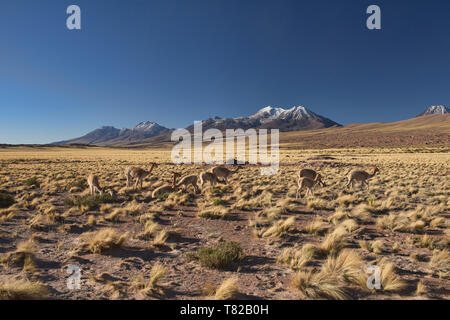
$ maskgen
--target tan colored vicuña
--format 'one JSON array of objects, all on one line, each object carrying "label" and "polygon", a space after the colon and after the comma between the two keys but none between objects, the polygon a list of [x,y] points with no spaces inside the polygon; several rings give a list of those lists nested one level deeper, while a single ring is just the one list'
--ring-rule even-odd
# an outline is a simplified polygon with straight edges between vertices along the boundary
[{"label": "tan colored vicu\u00f1a", "polygon": [[202,172],[200,175],[200,184],[203,191],[204,185],[207,182],[209,182],[212,188],[214,188],[215,184],[219,183],[219,181],[217,177],[214,173],[205,171],[207,172]]},{"label": "tan colored vicu\u00f1a", "polygon": [[91,195],[95,195],[97,193],[102,194],[103,192],[103,188],[100,187],[99,182],[98,176],[93,174],[90,174],[87,178],[87,182],[89,187],[90,193]]},{"label": "tan colored vicu\u00f1a", "polygon": [[305,177],[310,179],[313,180],[316,178],[317,174],[318,173],[314,170],[312,169],[303,169],[298,172],[298,177],[301,178]]},{"label": "tan colored vicu\u00f1a", "polygon": [[214,173],[218,178],[222,178],[225,183],[228,184],[228,180],[227,182],[228,177],[234,173],[236,173],[240,168],[241,167],[237,167],[235,170],[231,170],[225,167],[219,166],[212,169],[212,173]]},{"label": "tan colored vicu\u00f1a", "polygon": [[369,183],[368,185],[367,179],[368,179],[374,176],[380,170],[376,167],[374,167],[371,172],[372,173],[367,173],[366,171],[354,169],[348,173],[348,182],[346,186],[347,188],[351,185],[352,188],[353,186],[355,181],[357,181],[361,182],[361,186],[365,184],[369,189]]},{"label": "tan colored vicu\u00f1a", "polygon": [[301,196],[301,190],[305,189],[306,188],[307,190],[305,196],[309,193],[309,194],[313,195],[312,189],[316,184],[320,184],[322,186],[324,185],[320,174],[317,174],[314,180],[311,179],[306,177],[300,178],[298,180],[298,187],[296,195],[296,198],[298,198],[300,193]]},{"label": "tan colored vicu\u00f1a", "polygon": [[152,198],[155,198],[166,193],[170,193],[175,191],[177,189],[176,180],[180,175],[179,173],[174,172],[173,175],[173,179],[172,184],[166,184],[162,186],[159,187],[152,192]]},{"label": "tan colored vicu\u00f1a", "polygon": [[199,192],[199,188],[197,184],[198,179],[197,175],[190,175],[182,178],[181,179],[176,186],[178,188],[182,186],[182,189],[185,191],[191,184],[194,188],[195,190],[195,194]]},{"label": "tan colored vicu\u00f1a", "polygon": [[152,163],[148,171],[138,167],[127,167],[125,170],[125,175],[127,179],[127,187],[131,187],[131,183],[135,178],[135,182],[134,189],[137,189],[137,186],[140,185],[140,189],[142,189],[142,187],[143,179],[151,174],[152,170],[158,166],[154,163]]}]

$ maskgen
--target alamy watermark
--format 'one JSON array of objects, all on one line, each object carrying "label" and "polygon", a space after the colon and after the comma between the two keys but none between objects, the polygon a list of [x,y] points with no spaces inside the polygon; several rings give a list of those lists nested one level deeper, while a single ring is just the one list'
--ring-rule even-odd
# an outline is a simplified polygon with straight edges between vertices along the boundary
[{"label": "alamy watermark", "polygon": [[[66,21],[66,25],[69,30],[81,30],[81,8],[77,5],[69,5],[66,11],[66,14],[70,15]],[[366,25],[369,30],[381,30],[381,8],[377,5],[371,5],[366,9],[366,13],[371,15],[367,18]]]},{"label": "alamy watermark", "polygon": [[69,30],[81,30],[81,10],[79,6],[75,5],[71,5],[67,8],[66,13],[70,15],[67,19],[66,21],[66,25]]},{"label": "alamy watermark", "polygon": [[381,28],[381,10],[379,6],[375,5],[372,5],[367,8],[366,12],[367,14],[371,14],[368,18],[366,22],[366,25],[369,30],[380,30]]},{"label": "alamy watermark", "polygon": [[[172,133],[171,140],[175,142],[179,142],[172,150],[171,159],[174,164],[248,164],[267,166],[260,169],[262,175],[273,175],[277,173],[279,169],[279,129],[271,129],[269,134],[267,129],[225,129],[225,135],[218,129],[208,129],[203,134],[203,126],[201,120],[194,123],[194,130],[193,134],[186,129],[178,129]],[[270,155],[268,152],[268,142],[270,134]]]},{"label": "alamy watermark", "polygon": [[375,290],[373,289],[380,290],[381,288],[381,271],[379,267],[374,265],[370,265],[366,267],[366,273],[370,274],[370,275],[367,280],[366,284],[368,289],[371,290]]},{"label": "alamy watermark", "polygon": [[81,269],[79,266],[75,265],[69,265],[66,270],[66,273],[70,275],[67,279],[67,288],[70,290],[77,290],[81,289]]}]

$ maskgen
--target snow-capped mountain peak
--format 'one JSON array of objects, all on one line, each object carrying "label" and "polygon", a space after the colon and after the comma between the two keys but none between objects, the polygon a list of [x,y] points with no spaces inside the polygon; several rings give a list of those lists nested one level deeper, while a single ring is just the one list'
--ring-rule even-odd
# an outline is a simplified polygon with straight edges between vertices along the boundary
[{"label": "snow-capped mountain peak", "polygon": [[302,106],[295,106],[289,109],[278,108],[274,108],[270,106],[263,108],[249,118],[254,119],[258,119],[264,122],[275,120],[283,119],[284,120],[288,119],[297,120],[313,117],[315,114],[310,111],[306,108]]},{"label": "snow-capped mountain peak", "polygon": [[436,106],[431,106],[426,109],[425,111],[418,115],[419,116],[429,115],[434,114],[446,114],[450,113],[450,110],[446,107],[443,105],[434,105]]},{"label": "snow-capped mountain peak", "polygon": [[131,128],[131,130],[135,130],[146,131],[153,130],[154,128],[159,126],[157,123],[149,121],[145,121],[138,124]]},{"label": "snow-capped mountain peak", "polygon": [[284,116],[287,118],[291,118],[297,120],[299,120],[305,118],[309,118],[316,115],[304,107],[302,106],[295,106],[290,109],[286,110],[283,115]]},{"label": "snow-capped mountain peak", "polygon": [[257,112],[248,118],[255,119],[272,119],[278,117],[281,113],[285,111],[285,109],[281,108],[274,108],[270,106],[268,106],[261,109]]}]

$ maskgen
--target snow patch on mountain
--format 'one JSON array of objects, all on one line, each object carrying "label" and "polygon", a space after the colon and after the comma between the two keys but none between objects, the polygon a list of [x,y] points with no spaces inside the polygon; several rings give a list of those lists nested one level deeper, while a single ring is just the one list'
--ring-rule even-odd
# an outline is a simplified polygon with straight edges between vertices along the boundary
[{"label": "snow patch on mountain", "polygon": [[426,109],[425,111],[418,115],[419,116],[429,115],[434,114],[446,114],[450,113],[450,110],[446,107],[443,105],[434,105],[436,106],[431,106]]},{"label": "snow patch on mountain", "polygon": [[160,127],[157,123],[149,121],[145,121],[138,124],[131,128],[131,130],[149,131],[151,131]]}]

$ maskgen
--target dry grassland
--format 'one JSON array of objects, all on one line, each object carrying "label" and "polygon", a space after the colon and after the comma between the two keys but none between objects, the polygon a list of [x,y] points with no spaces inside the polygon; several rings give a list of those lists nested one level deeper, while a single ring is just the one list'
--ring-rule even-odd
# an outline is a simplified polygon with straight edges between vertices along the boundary
[{"label": "dry grassland", "polygon": [[[0,148],[0,299],[26,299],[41,298],[66,299],[325,299],[448,299],[450,287],[449,225],[450,209],[450,154],[443,149],[377,149],[281,150],[279,174],[261,177],[259,167],[249,165],[230,177],[228,183],[211,188],[208,183],[199,195],[191,188],[152,198],[152,190],[171,182],[173,171],[186,175],[199,174],[210,166],[170,165],[170,150],[139,150],[92,148],[16,148]],[[315,186],[313,196],[296,199],[297,173],[301,168],[313,168],[322,175],[325,187]],[[126,188],[125,166],[134,165],[147,169],[152,161],[160,165],[144,180],[143,191]],[[381,171],[368,180],[370,188],[345,188],[348,171],[358,168],[369,172],[374,165]],[[100,195],[90,197],[85,178],[89,173],[98,174],[101,186],[115,191],[118,196]],[[66,268],[71,265],[80,266],[82,273],[81,290],[68,290]],[[366,285],[369,274],[364,270],[371,265],[380,267],[382,289],[369,290]]]}]

